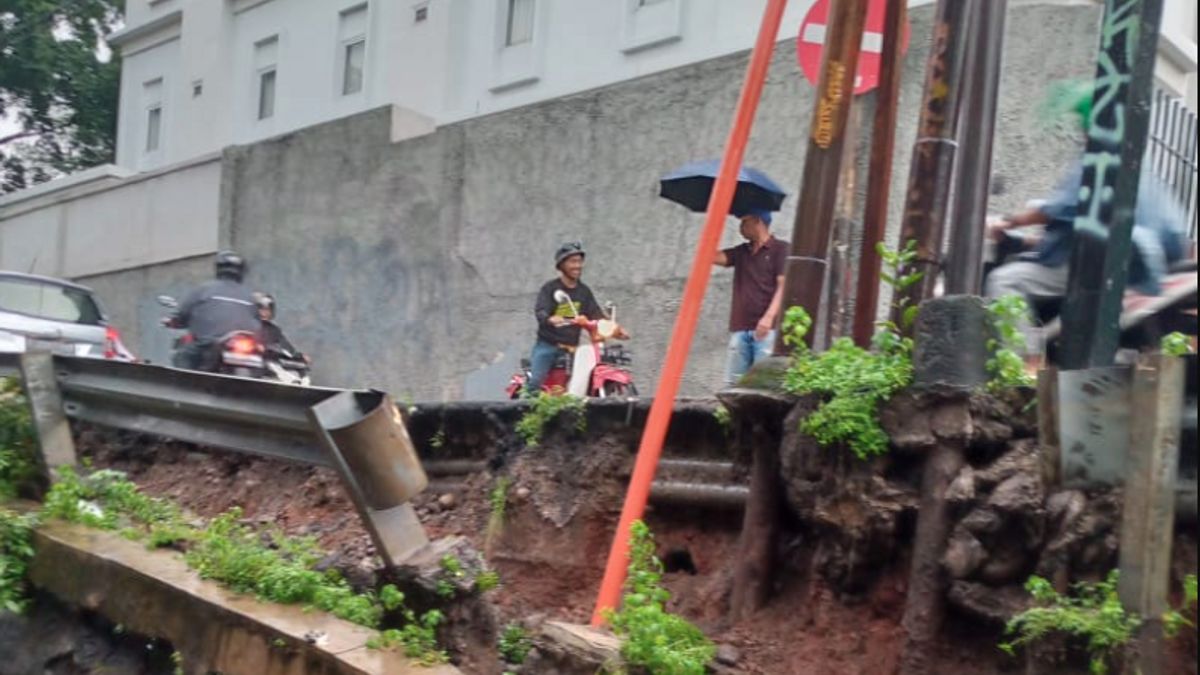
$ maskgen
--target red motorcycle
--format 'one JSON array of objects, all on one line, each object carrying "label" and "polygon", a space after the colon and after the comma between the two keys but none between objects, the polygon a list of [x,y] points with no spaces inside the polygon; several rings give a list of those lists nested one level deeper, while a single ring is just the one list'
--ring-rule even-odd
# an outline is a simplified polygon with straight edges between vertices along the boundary
[{"label": "red motorcycle", "polygon": [[[580,397],[637,397],[637,390],[627,366],[631,364],[631,357],[622,345],[612,345],[607,342],[623,332],[615,321],[615,307],[611,303],[608,307],[610,319],[591,320],[576,316],[576,321],[581,327],[579,343],[558,359],[545,378],[541,391],[556,395],[567,393]],[[512,376],[505,391],[511,399],[519,398],[525,384],[531,376],[529,359],[521,359],[521,371]],[[564,298],[556,298],[560,303],[570,304],[564,293]]]}]

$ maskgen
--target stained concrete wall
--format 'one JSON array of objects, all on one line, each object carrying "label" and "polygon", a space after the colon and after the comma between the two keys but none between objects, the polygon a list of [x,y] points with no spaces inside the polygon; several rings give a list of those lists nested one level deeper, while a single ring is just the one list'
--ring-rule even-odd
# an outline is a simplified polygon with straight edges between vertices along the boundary
[{"label": "stained concrete wall", "polygon": [[[295,341],[314,355],[321,384],[382,387],[398,395],[426,399],[497,396],[505,379],[533,339],[532,303],[537,287],[553,274],[551,255],[561,240],[582,239],[590,252],[585,279],[603,300],[612,300],[634,335],[635,374],[644,393],[653,391],[703,218],[657,198],[657,176],[687,160],[720,156],[748,57],[739,54],[548,102],[442,127],[434,133],[395,144],[389,142],[389,110],[383,109],[225,152],[222,175],[221,238],[252,260],[251,284],[274,291],[281,302],[281,320]],[[1049,129],[1039,122],[1037,104],[1050,80],[1092,74],[1099,12],[1096,6],[1020,3],[1010,13],[995,164],[1000,186],[992,207],[1003,212],[1045,192],[1079,144],[1069,129]],[[790,187],[799,185],[813,92],[798,72],[793,41],[779,43],[746,159]],[[203,273],[199,262],[170,270],[134,270],[85,280],[105,290],[118,321],[134,326],[143,342],[159,312],[152,299],[173,280]],[[715,271],[682,389],[690,395],[711,392],[722,380],[731,273]],[[913,46],[905,65],[893,193],[893,227],[898,217],[916,127],[932,8],[913,11]],[[777,220],[777,233],[788,239],[797,199],[792,195]],[[729,246],[738,239],[732,226],[723,240]],[[861,118],[869,129],[870,98]]]}]

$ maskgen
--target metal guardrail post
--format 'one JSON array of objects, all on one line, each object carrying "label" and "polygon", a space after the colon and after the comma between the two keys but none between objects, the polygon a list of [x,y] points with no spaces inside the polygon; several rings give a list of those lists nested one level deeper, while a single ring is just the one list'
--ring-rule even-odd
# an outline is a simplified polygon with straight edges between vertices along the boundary
[{"label": "metal guardrail post", "polygon": [[69,422],[64,412],[63,399],[56,377],[54,356],[47,352],[32,352],[23,354],[19,357],[19,368],[23,387],[30,409],[39,449],[38,463],[46,478],[53,482],[55,469],[62,466],[76,466],[77,455]]},{"label": "metal guardrail post", "polygon": [[347,391],[335,395],[310,408],[308,414],[345,485],[380,555],[387,566],[393,567],[427,544],[428,538],[409,500],[428,486],[428,481],[399,412],[389,396],[380,392],[356,392]]}]

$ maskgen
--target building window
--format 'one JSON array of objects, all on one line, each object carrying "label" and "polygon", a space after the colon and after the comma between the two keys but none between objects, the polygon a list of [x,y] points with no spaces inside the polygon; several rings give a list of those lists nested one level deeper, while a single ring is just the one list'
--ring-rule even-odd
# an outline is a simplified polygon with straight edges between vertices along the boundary
[{"label": "building window", "polygon": [[278,37],[276,36],[255,43],[255,63],[257,100],[256,116],[258,120],[265,120],[274,117],[277,88]]},{"label": "building window", "polygon": [[155,105],[147,110],[147,124],[145,152],[149,153],[157,151],[160,147],[161,131],[162,108],[161,105]]},{"label": "building window", "polygon": [[162,136],[162,125],[163,111],[162,96],[163,82],[160,78],[143,83],[143,99],[146,112],[145,121],[145,137],[144,152],[148,154],[156,152],[161,148]]},{"label": "building window", "polygon": [[264,120],[273,117],[275,109],[276,75],[276,70],[273,68],[259,72],[259,85],[258,106],[257,119]]},{"label": "building window", "polygon": [[532,42],[533,34],[535,7],[535,0],[508,0],[508,8],[505,46],[514,46]]},{"label": "building window", "polygon": [[363,5],[341,13],[339,19],[339,35],[341,75],[340,93],[344,96],[360,93],[364,88],[364,78],[367,48],[367,7]]}]

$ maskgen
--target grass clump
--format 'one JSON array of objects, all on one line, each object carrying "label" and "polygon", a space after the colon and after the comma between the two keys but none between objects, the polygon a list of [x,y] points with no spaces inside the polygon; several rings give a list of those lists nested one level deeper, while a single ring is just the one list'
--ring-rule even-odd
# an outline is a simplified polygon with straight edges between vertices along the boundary
[{"label": "grass clump", "polygon": [[575,430],[581,433],[586,431],[585,403],[583,399],[568,394],[554,395],[541,391],[537,396],[530,398],[530,407],[518,422],[515,428],[516,433],[524,440],[527,447],[537,446],[541,441],[546,425],[563,413],[573,415],[575,419]]}]

